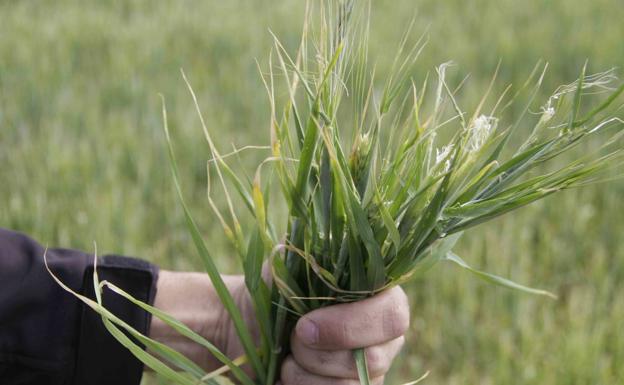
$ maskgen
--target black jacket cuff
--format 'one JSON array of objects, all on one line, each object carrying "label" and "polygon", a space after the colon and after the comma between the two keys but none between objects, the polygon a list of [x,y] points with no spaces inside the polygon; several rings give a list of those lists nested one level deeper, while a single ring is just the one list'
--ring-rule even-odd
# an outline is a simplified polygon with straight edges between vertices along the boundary
[{"label": "black jacket cuff", "polygon": [[[87,306],[83,306],[81,313],[81,319],[78,340],[76,366],[74,384],[95,385],[107,384],[130,385],[139,385],[142,376],[143,366],[130,352],[112,337],[105,327],[100,316]],[[115,256],[105,256],[98,259],[97,271],[100,281],[106,280],[118,286],[138,300],[152,304],[155,296],[158,270],[155,266],[144,261],[131,258]],[[115,315],[143,334],[148,335],[151,315],[119,295],[104,288],[102,299],[104,306]],[[85,272],[83,282],[83,294],[94,299],[94,290],[92,280],[93,266],[89,266]]]},{"label": "black jacket cuff", "polygon": [[[142,364],[127,350],[111,336],[104,326],[100,316],[54,282],[44,265],[44,248],[32,239],[20,233],[0,229],[0,385],[110,385],[139,385],[142,373]],[[116,256],[106,256],[98,259],[98,274],[101,280],[108,280],[121,288],[137,299],[152,304],[155,296],[158,268],[150,263],[135,259]],[[90,254],[75,250],[61,249],[48,249],[47,260],[50,270],[64,283],[73,290],[94,299],[92,275],[94,258]],[[103,304],[117,316],[143,334],[149,334],[150,315],[122,297],[105,288],[103,296]]]}]

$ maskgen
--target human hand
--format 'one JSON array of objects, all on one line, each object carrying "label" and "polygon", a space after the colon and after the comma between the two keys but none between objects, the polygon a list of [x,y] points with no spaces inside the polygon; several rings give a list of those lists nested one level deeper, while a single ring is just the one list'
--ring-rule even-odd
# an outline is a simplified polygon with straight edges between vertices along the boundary
[{"label": "human hand", "polygon": [[[373,384],[380,384],[403,343],[403,335],[409,326],[409,307],[405,293],[399,286],[370,298],[353,303],[335,305],[313,311],[302,317],[294,329],[291,340],[291,355],[286,358],[281,369],[281,382],[285,385],[359,384],[351,349],[364,347]],[[203,273],[160,271],[155,306],[172,315],[208,340],[231,359],[242,356],[244,351],[228,314],[222,305],[207,275]],[[214,370],[222,366],[206,349],[181,336],[155,317],[153,316],[150,333],[151,337],[181,352],[208,371]],[[253,336],[258,340],[259,330],[254,316],[253,307],[242,276],[222,276]],[[253,374],[247,365],[244,370]]]},{"label": "human hand", "polygon": [[292,335],[291,342],[292,354],[286,358],[281,369],[281,384],[286,385],[355,385],[359,384],[357,371],[351,349],[365,348],[370,377],[373,384],[383,384],[384,377],[404,342],[404,335],[409,325],[409,306],[406,295],[398,286],[361,301],[325,307],[306,314],[299,320]]}]

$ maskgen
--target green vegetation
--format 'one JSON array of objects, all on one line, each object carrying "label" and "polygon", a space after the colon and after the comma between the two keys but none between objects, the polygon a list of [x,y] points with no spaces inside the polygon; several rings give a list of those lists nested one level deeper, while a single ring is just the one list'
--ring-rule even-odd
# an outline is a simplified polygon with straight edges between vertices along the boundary
[{"label": "green vegetation", "polygon": [[[221,240],[221,228],[205,200],[205,163],[210,151],[201,141],[197,116],[177,69],[182,66],[191,79],[213,135],[224,153],[232,139],[237,145],[268,144],[269,107],[252,56],[266,63],[271,27],[291,49],[296,46],[302,10],[296,2],[272,8],[262,4],[140,4],[97,3],[88,8],[82,2],[55,7],[25,2],[0,5],[0,129],[1,195],[8,204],[0,207],[1,225],[26,231],[44,242],[88,249],[93,238],[103,250],[144,256],[172,268],[200,267],[174,194],[162,136],[157,91],[166,95],[184,191],[211,249],[220,250],[222,268],[234,270],[234,250]],[[404,361],[396,363],[396,378],[410,379],[429,369],[431,383],[612,383],[624,374],[618,364],[624,357],[624,344],[617,336],[622,309],[623,244],[619,243],[622,181],[561,194],[467,234],[455,250],[472,264],[531,285],[545,287],[559,295],[557,303],[493,288],[445,266],[437,266],[422,280],[409,285],[414,305],[414,321]],[[590,58],[590,73],[623,63],[620,47],[622,5],[605,2],[578,3],[575,8],[549,2],[529,6],[505,1],[479,4],[424,2],[417,9],[414,39],[431,22],[429,43],[413,72],[419,80],[436,65],[451,58],[459,65],[447,74],[448,84],[456,84],[471,70],[470,86],[458,98],[462,106],[476,107],[493,73],[499,57],[503,58],[496,96],[508,82],[521,86],[540,57],[551,63],[539,100],[546,100],[556,85],[574,80],[586,58]],[[393,49],[414,12],[411,2],[374,3],[370,57],[378,60],[378,74],[388,70],[394,57]],[[264,154],[251,151],[240,155],[245,165],[254,165]],[[578,148],[577,157],[592,146]],[[510,118],[521,111],[509,110]]]}]

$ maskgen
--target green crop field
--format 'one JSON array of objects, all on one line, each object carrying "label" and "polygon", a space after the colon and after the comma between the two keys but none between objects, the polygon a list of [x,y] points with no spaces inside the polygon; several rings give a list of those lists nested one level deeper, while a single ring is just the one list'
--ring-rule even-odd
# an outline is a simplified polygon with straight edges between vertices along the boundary
[{"label": "green crop field", "polygon": [[[168,166],[158,93],[166,97],[173,142],[177,152],[182,186],[205,239],[225,272],[240,271],[206,199],[206,161],[210,157],[192,101],[179,72],[182,67],[195,88],[208,125],[223,153],[247,145],[269,145],[269,106],[255,60],[266,69],[274,32],[290,48],[297,46],[303,15],[303,1],[20,1],[0,1],[0,226],[26,232],[44,244],[91,250],[95,240],[101,253],[116,253],[149,259],[168,269],[202,269],[187,231]],[[431,371],[424,384],[616,384],[624,382],[624,181],[620,180],[561,193],[468,232],[455,250],[474,266],[559,295],[557,302],[488,285],[451,265],[440,264],[422,278],[406,285],[412,303],[412,322],[402,356],[395,362],[388,384],[399,384]],[[413,41],[425,33],[429,41],[413,72],[415,80],[435,73],[435,65],[451,60],[456,64],[448,71],[449,82],[456,85],[469,75],[459,95],[460,102],[471,107],[479,102],[500,60],[501,66],[494,93],[500,93],[509,84],[521,86],[539,61],[550,63],[539,100],[545,100],[558,85],[575,81],[586,59],[590,73],[624,66],[624,3],[620,0],[447,0],[372,0],[370,55],[380,75],[389,69],[402,33],[414,18]],[[241,153],[241,167],[250,169],[267,154],[257,149]],[[147,375],[144,383],[159,384],[159,380]],[[591,148],[576,148],[578,154]]]}]

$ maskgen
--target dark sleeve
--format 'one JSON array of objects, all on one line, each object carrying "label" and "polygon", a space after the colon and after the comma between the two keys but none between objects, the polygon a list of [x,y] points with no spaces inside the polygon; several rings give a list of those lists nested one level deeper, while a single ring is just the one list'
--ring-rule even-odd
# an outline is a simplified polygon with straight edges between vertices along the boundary
[{"label": "dark sleeve", "polygon": [[[142,364],[108,333],[98,315],[60,287],[46,271],[43,259],[44,247],[22,234],[0,229],[0,384],[5,385],[13,384],[44,385],[138,385],[142,375]],[[158,270],[155,266],[141,260],[116,256],[98,257],[98,273],[101,280],[108,280],[142,301],[153,303]],[[59,279],[74,290],[92,298],[94,293],[92,285],[93,255],[79,251],[62,249],[48,249],[47,258],[49,267]],[[150,321],[149,315],[109,290],[104,290],[103,305],[142,333],[147,333]]]}]

